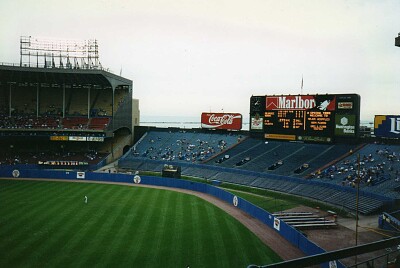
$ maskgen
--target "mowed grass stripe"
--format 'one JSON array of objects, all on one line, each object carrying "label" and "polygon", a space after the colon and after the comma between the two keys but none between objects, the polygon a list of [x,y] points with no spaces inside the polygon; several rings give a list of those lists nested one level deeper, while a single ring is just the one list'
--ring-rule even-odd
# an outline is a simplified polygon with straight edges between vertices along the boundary
[{"label": "mowed grass stripe", "polygon": [[[171,195],[175,195],[175,193],[168,191],[161,191],[160,200],[162,200],[159,204],[159,214],[153,214],[153,217],[151,218],[152,226],[148,226],[149,237],[154,237],[154,239],[149,239],[149,243],[147,253],[150,256],[161,256],[165,255],[161,252],[163,250],[161,244],[166,240],[164,236],[165,233],[169,233],[171,231],[170,226],[166,226],[169,215],[169,211],[170,202],[169,202]],[[147,265],[150,267],[162,267],[166,260],[159,258],[149,258]],[[163,248],[168,252],[171,252],[167,248]]]},{"label": "mowed grass stripe", "polygon": [[[115,209],[115,205],[109,202],[104,195],[104,190],[107,185],[100,185],[100,187],[94,187],[89,196],[89,204],[82,204],[82,209],[77,211],[75,218],[65,223],[64,229],[73,235],[66,241],[62,248],[62,258],[58,258],[58,262],[54,262],[54,267],[64,266],[66,262],[73,267],[81,258],[86,259],[88,256],[85,249],[91,248],[91,243],[98,239],[98,237],[89,235],[93,230],[99,228],[96,224],[99,221],[95,218],[104,212],[104,206],[111,207],[110,214]],[[108,185],[112,188],[108,195],[110,199],[121,197],[123,193],[115,189],[114,185]],[[104,225],[100,228],[99,233],[108,234],[109,230],[106,226],[110,224],[110,217],[107,217],[104,222]]]},{"label": "mowed grass stripe", "polygon": [[[14,240],[19,241],[23,240],[23,243],[20,243],[25,247],[18,247],[18,250],[14,248],[14,261],[18,261],[20,256],[24,256],[24,262],[33,253],[32,249],[39,251],[41,251],[41,247],[44,246],[51,237],[52,233],[58,232],[58,230],[48,230],[54,220],[59,217],[60,211],[63,211],[64,207],[70,204],[65,204],[65,202],[53,202],[53,199],[49,199],[48,196],[43,195],[43,200],[39,203],[48,204],[42,209],[33,210],[34,217],[29,219],[33,222],[27,224],[27,226],[19,230],[21,234]],[[62,189],[61,187],[53,192],[55,196],[56,194],[61,199],[63,198]],[[81,188],[76,188],[78,192],[86,192],[87,184]],[[39,235],[32,235],[30,230],[39,230]],[[83,204],[82,198],[79,198],[79,202],[76,198],[76,203]],[[58,185],[63,185],[63,182]],[[62,252],[57,254],[62,255]],[[68,194],[67,190],[65,194]]]},{"label": "mowed grass stripe", "polygon": [[[129,252],[131,252],[130,256],[135,266],[139,266],[145,267],[149,257],[150,259],[156,256],[149,256],[146,254],[148,249],[147,241],[151,239],[156,239],[152,234],[153,229],[153,224],[151,221],[152,217],[158,212],[156,208],[157,202],[161,201],[158,198],[160,194],[161,190],[154,190],[147,192],[146,198],[140,203],[138,203],[139,208],[137,218],[138,218],[137,223],[135,227],[135,231],[133,235],[130,239],[132,242]],[[148,230],[150,227],[150,231]]]},{"label": "mowed grass stripe", "polygon": [[[209,210],[210,208],[206,202],[202,202],[197,208],[197,213],[199,220],[197,224],[201,227],[196,231],[199,233],[199,237],[193,239],[193,242],[196,243],[196,239],[198,239],[197,243],[202,244],[203,246],[203,255],[200,256],[203,258],[209,260],[209,262],[216,264],[218,259],[218,250],[214,250],[219,247],[218,246],[213,238],[215,229],[213,227],[215,220],[210,218],[210,214]],[[196,258],[197,261],[201,261],[202,259]],[[197,214],[192,214],[195,215]]]},{"label": "mowed grass stripe", "polygon": [[119,259],[120,267],[130,267],[134,266],[135,262],[134,261],[134,257],[132,253],[138,250],[135,238],[137,234],[137,229],[139,228],[140,222],[143,218],[145,207],[147,203],[148,198],[151,194],[148,189],[142,188],[135,192],[135,203],[131,206],[131,210],[129,224],[128,228],[126,229],[127,235],[126,239],[123,240],[119,246],[120,249],[122,247],[126,254]]},{"label": "mowed grass stripe", "polygon": [[[181,263],[176,258],[175,254],[171,254],[170,252],[183,252],[184,244],[182,243],[177,243],[177,241],[182,241],[182,231],[184,227],[190,224],[190,223],[184,220],[182,221],[178,219],[190,219],[189,214],[188,216],[188,211],[183,210],[188,207],[186,195],[182,194],[178,195],[171,195],[174,197],[169,201],[173,202],[170,205],[174,208],[173,212],[170,216],[170,222],[171,226],[170,231],[165,234],[167,243],[171,245],[168,250],[168,254],[163,254],[166,256],[165,263],[170,264],[176,262],[177,266]],[[185,258],[187,258],[187,255],[181,254],[181,261],[185,261]]]},{"label": "mowed grass stripe", "polygon": [[[183,237],[187,237],[187,234],[190,233],[192,237],[198,238],[198,231],[196,230],[193,231],[193,210],[197,205],[197,201],[195,197],[187,195],[183,195],[183,202],[184,204],[183,209],[183,213],[180,215],[183,215],[183,219],[187,219],[182,221],[181,228],[178,232],[180,232],[181,239]],[[184,240],[181,247],[181,255],[182,257],[178,259],[178,262],[181,267],[186,267],[186,265],[190,265],[195,267],[198,266],[193,259],[192,251],[194,247],[193,239],[188,240],[182,239]]]},{"label": "mowed grass stripe", "polygon": [[[215,216],[217,223],[218,228],[218,232],[220,232],[222,241],[222,245],[221,247],[225,249],[219,254],[225,254],[226,258],[229,262],[224,264],[224,267],[233,267],[244,262],[237,254],[241,247],[242,249],[244,244],[238,244],[234,239],[233,230],[228,227],[230,227],[227,223],[227,221],[235,220],[231,217],[220,217],[219,215],[224,212],[221,210],[219,213],[219,208],[215,208]],[[237,246],[240,245],[240,248]]]},{"label": "mowed grass stripe", "polygon": [[[20,209],[18,205],[15,205],[15,211],[18,211],[22,214],[18,221],[14,221],[14,224],[7,226],[12,228],[4,228],[9,234],[13,234],[12,236],[8,236],[8,240],[11,239],[10,244],[4,246],[12,246],[13,251],[8,258],[18,261],[22,261],[19,257],[22,253],[25,256],[30,253],[32,248],[40,247],[42,241],[47,239],[49,234],[47,223],[51,221],[54,217],[50,216],[60,210],[63,204],[55,202],[49,203],[49,200],[53,200],[57,196],[68,195],[68,192],[57,191],[51,183],[49,189],[55,189],[48,195],[42,193],[42,195],[37,194],[36,197],[29,197],[33,205],[27,213],[26,210]],[[33,185],[33,189],[37,189],[37,185],[42,182],[37,182]],[[33,233],[32,230],[36,230]]]},{"label": "mowed grass stripe", "polygon": [[200,264],[205,263],[203,258],[207,258],[207,252],[209,249],[208,245],[209,241],[208,237],[209,233],[208,224],[204,223],[209,220],[203,219],[200,210],[205,211],[205,202],[201,202],[197,203],[192,202],[192,206],[185,206],[186,210],[190,209],[190,211],[184,212],[190,214],[192,219],[200,219],[198,220],[194,220],[190,222],[191,232],[197,235],[193,235],[191,242],[193,246],[193,252],[201,252],[204,254],[193,254],[187,264],[194,267],[199,267]]},{"label": "mowed grass stripe", "polygon": [[[124,255],[124,251],[118,251],[118,244],[123,241],[126,241],[128,237],[127,230],[134,226],[128,226],[127,223],[132,221],[128,219],[134,218],[128,212],[133,207],[134,203],[133,201],[135,197],[134,194],[135,188],[131,187],[120,187],[118,189],[121,193],[122,198],[115,197],[111,200],[109,200],[110,204],[120,204],[117,209],[113,210],[114,219],[109,219],[110,221],[109,232],[108,230],[109,237],[103,239],[103,241],[107,240],[106,244],[101,245],[108,254],[104,254],[97,258],[97,262],[102,265],[108,267],[113,267],[115,262],[114,258],[120,260],[123,255]],[[77,267],[85,267],[80,265],[78,263]],[[92,253],[87,256],[93,257]],[[87,264],[93,263],[86,261]],[[85,262],[82,260],[83,264]]]},{"label": "mowed grass stripe", "polygon": [[17,195],[15,194],[19,192],[24,192],[27,188],[32,189],[37,182],[35,181],[24,181],[24,183],[20,183],[22,182],[18,180],[13,180],[9,179],[9,180],[4,179],[6,180],[1,179],[0,182],[1,187],[0,188],[0,192],[3,194],[0,196],[0,200],[4,198],[4,194],[8,194],[8,198],[13,198],[17,199],[21,197]]},{"label": "mowed grass stripe", "polygon": [[239,245],[243,246],[243,244],[238,244],[236,240],[235,242],[234,236],[234,232],[227,223],[227,221],[231,221],[234,219],[232,218],[226,217],[222,217],[216,216],[220,213],[215,212],[215,216],[221,237],[222,241],[222,246],[224,250],[221,254],[225,253],[226,257],[229,261],[228,267],[232,267],[236,265],[242,261],[237,254],[238,254],[239,248],[238,250],[237,245]]},{"label": "mowed grass stripe", "polygon": [[[83,204],[83,200],[79,199],[74,206],[66,207],[67,208],[59,213],[61,213],[61,217],[51,225],[53,229],[52,235],[46,243],[46,244],[39,249],[34,251],[35,255],[33,257],[38,259],[38,266],[41,266],[45,264],[49,265],[56,258],[49,258],[49,256],[53,256],[63,254],[57,251],[60,247],[60,243],[65,243],[71,237],[70,232],[64,230],[66,229],[70,230],[70,227],[67,225],[73,226],[76,224],[80,224],[80,219],[76,215],[78,210],[87,204]],[[110,188],[105,189],[105,193],[112,191],[112,187],[108,187]],[[87,189],[83,190],[87,193]],[[97,228],[93,228],[93,230],[97,230]],[[74,192],[78,192],[75,189]]]},{"label": "mowed grass stripe", "polygon": [[159,210],[158,208],[162,202],[163,190],[156,190],[147,204],[143,204],[146,208],[146,212],[145,216],[138,227],[134,241],[137,243],[137,249],[133,255],[135,264],[145,267],[147,263],[151,261],[150,259],[154,258],[154,255],[150,255],[149,252],[151,249],[152,240],[159,239],[153,234],[158,227],[159,218],[158,217]]},{"label": "mowed grass stripe", "polygon": [[[215,267],[226,267],[224,261],[227,255],[226,248],[222,245],[224,245],[223,239],[221,233],[225,232],[225,230],[221,229],[218,225],[217,214],[216,216],[214,207],[206,206],[205,209],[206,214],[201,218],[207,219],[210,226],[214,232],[207,233],[209,244],[211,244],[209,251],[210,255],[208,256],[213,263],[214,261]],[[218,251],[215,250],[218,249]]]},{"label": "mowed grass stripe", "polygon": [[[186,245],[186,253],[188,257],[187,263],[183,264],[188,265],[191,267],[200,267],[207,263],[209,267],[211,263],[214,266],[215,260],[209,257],[209,252],[212,252],[216,250],[210,244],[209,236],[213,234],[212,229],[206,216],[206,208],[210,205],[203,200],[195,196],[191,196],[190,203],[184,207],[186,215],[190,216],[190,219],[198,219],[196,220],[190,220],[189,224],[185,228],[185,233],[189,233],[192,234],[190,239]],[[196,254],[196,252],[201,252],[201,254]]]},{"label": "mowed grass stripe", "polygon": [[241,229],[241,225],[234,224],[234,219],[232,218],[226,217],[222,220],[224,220],[224,225],[229,231],[230,229],[230,239],[228,243],[229,244],[232,250],[234,252],[229,255],[231,256],[235,256],[231,258],[233,263],[237,263],[239,261],[246,263],[250,263],[250,258],[249,260],[248,255],[244,254],[244,251],[240,249],[240,248],[236,246],[232,247],[232,245],[241,245],[242,247],[246,245],[248,241],[242,240],[242,239],[240,235]]},{"label": "mowed grass stripe", "polygon": [[[26,214],[27,211],[31,211],[33,208],[37,207],[37,203],[40,202],[44,205],[46,204],[42,202],[43,194],[42,192],[35,190],[41,188],[40,182],[36,181],[13,181],[1,180],[0,183],[1,187],[0,188],[0,203],[3,207],[4,213],[11,222],[13,222],[14,218]],[[53,187],[56,187],[57,183],[53,185],[49,185],[50,198],[54,198],[55,194],[51,194]],[[11,191],[8,191],[8,185],[13,185]],[[29,189],[30,194],[25,196],[26,189]],[[1,219],[6,221],[6,218]],[[22,186],[19,188],[17,187]]]},{"label": "mowed grass stripe", "polygon": [[[112,230],[108,227],[110,216],[112,219],[115,211],[116,199],[118,203],[122,201],[114,196],[109,196],[110,198],[104,201],[108,204],[104,208],[104,209],[99,211],[93,219],[94,222],[93,227],[88,230],[85,236],[90,240],[90,245],[87,246],[85,250],[86,257],[76,260],[76,267],[86,267],[95,265],[100,266],[100,261],[101,257],[105,254],[110,254],[106,252],[107,242],[108,244],[106,233],[112,233],[116,230]],[[119,190],[124,192],[127,187],[120,186]],[[111,187],[112,191],[115,192],[115,188]]]},{"label": "mowed grass stripe", "polygon": [[[246,267],[249,263],[267,264],[269,249],[242,225],[220,209],[198,197],[166,190],[131,187],[116,185],[85,184],[56,182],[38,182],[30,187],[21,187],[23,190],[5,194],[15,199],[12,195],[28,195],[34,191],[40,208],[41,201],[48,204],[40,209],[38,213],[46,219],[42,226],[37,225],[37,218],[32,224],[26,226],[32,233],[46,230],[50,231],[34,243],[28,241],[29,252],[24,250],[13,254],[14,248],[4,246],[5,242],[0,238],[0,248],[4,249],[4,259],[0,260],[0,267],[28,266],[33,267],[85,267],[89,266],[104,267],[187,267]],[[0,205],[0,218],[12,212]],[[85,205],[82,198],[86,193],[89,197],[89,204]],[[16,226],[21,226],[20,217],[14,217]],[[46,199],[50,194],[54,195],[51,200]],[[24,238],[18,243],[25,244]],[[11,232],[8,237],[15,237]],[[12,229],[14,233],[20,231]]]}]

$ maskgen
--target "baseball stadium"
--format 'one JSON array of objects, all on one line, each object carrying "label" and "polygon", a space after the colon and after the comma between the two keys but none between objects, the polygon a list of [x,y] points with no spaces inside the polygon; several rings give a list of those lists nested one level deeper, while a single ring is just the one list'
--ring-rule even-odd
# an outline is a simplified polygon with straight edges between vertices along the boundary
[{"label": "baseball stadium", "polygon": [[[362,125],[360,118],[362,96],[352,91],[347,94],[283,95],[279,93],[248,96],[249,114],[244,117],[241,113],[205,112],[200,115],[201,128],[141,126],[139,104],[132,81],[103,67],[99,58],[98,40],[70,41],[51,40],[22,36],[20,40],[20,63],[0,63],[0,267],[328,267],[400,267],[400,115],[375,115],[373,125]],[[395,44],[400,46],[399,36]]]}]

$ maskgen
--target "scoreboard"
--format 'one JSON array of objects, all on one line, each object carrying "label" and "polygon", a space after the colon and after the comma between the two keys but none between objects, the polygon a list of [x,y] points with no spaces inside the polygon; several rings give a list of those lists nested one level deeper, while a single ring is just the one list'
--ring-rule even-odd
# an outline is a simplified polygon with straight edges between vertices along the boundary
[{"label": "scoreboard", "polygon": [[341,137],[356,137],[358,133],[360,106],[360,96],[356,94],[342,94],[328,95],[308,95],[252,96],[250,100],[250,133],[263,133],[265,138],[270,139],[311,141],[331,142],[334,138]]}]

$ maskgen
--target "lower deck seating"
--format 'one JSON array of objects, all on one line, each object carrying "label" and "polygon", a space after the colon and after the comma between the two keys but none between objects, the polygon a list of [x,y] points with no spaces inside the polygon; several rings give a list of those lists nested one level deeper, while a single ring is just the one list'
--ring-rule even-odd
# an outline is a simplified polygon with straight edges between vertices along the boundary
[{"label": "lower deck seating", "polygon": [[[400,152],[400,146],[388,148],[374,145],[363,146],[355,144],[317,144],[297,143],[278,141],[268,141],[234,135],[201,134],[194,131],[187,132],[182,130],[178,132],[164,131],[151,131],[139,142],[121,159],[119,163],[142,162],[142,166],[132,165],[138,169],[157,168],[151,171],[161,171],[162,164],[154,167],[150,164],[153,159],[157,163],[171,162],[182,167],[182,174],[200,178],[244,185],[288,193],[318,200],[329,203],[344,209],[355,210],[355,188],[342,185],[340,176],[354,174],[355,167],[353,149],[362,148],[364,163],[362,167],[364,174],[378,173],[380,175],[370,182],[365,182],[361,187],[362,201],[359,205],[360,212],[366,214],[377,212],[384,206],[400,198],[399,186],[400,182],[400,163],[397,159]],[[216,152],[203,161],[199,161],[198,154],[194,157],[193,152],[201,152],[202,148],[213,145]],[[335,166],[333,179],[313,177],[309,174],[321,174],[320,170],[331,165]],[[295,173],[296,168],[305,164],[307,168],[302,172]],[[176,152],[184,152],[190,154],[181,159]],[[340,161],[348,161],[343,164],[331,164]],[[379,166],[371,165],[379,161]]]},{"label": "lower deck seating", "polygon": [[111,120],[111,118],[107,117],[95,117],[90,119],[88,125],[88,129],[91,129],[104,130],[107,128]]}]

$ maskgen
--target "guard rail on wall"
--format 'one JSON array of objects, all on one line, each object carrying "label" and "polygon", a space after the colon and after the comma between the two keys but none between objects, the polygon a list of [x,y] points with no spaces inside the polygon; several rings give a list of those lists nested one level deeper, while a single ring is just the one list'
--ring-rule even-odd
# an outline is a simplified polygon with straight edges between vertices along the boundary
[{"label": "guard rail on wall", "polygon": [[386,230],[392,231],[396,233],[400,233],[400,220],[393,216],[393,215],[398,214],[400,213],[400,210],[390,213],[385,212],[381,215],[380,215],[378,219],[379,227]]},{"label": "guard rail on wall", "polygon": [[[36,178],[62,179],[73,180],[98,181],[136,183],[185,189],[209,194],[233,205],[255,218],[259,220],[270,228],[278,233],[293,245],[300,249],[304,253],[309,256],[310,255],[320,254],[326,251],[309,240],[301,233],[284,222],[276,218],[270,213],[251,203],[226,191],[211,185],[207,184],[177,179],[148,176],[141,176],[139,180],[134,181],[134,175],[111,173],[80,172],[74,171],[66,171],[27,169],[18,170],[10,167],[0,169],[0,177],[7,177]],[[337,267],[341,268],[346,266],[337,261]],[[322,263],[321,268],[329,267],[329,263]]]},{"label": "guard rail on wall", "polygon": [[[183,162],[172,161],[152,160],[148,159],[138,158],[137,161],[148,163],[169,164],[184,167],[188,167],[197,168],[229,173],[235,174],[239,174],[259,177],[264,178],[284,180],[292,182],[310,185],[314,185],[321,186],[336,190],[338,191],[347,192],[354,194],[356,193],[356,189],[319,181],[315,181],[307,179],[304,179],[286,176],[246,170],[223,167],[200,164],[196,164]],[[369,197],[379,200],[387,204],[393,205],[395,203],[394,199],[386,196],[375,193],[367,192],[369,191],[359,190],[360,196]],[[130,161],[136,161],[132,158],[128,159],[126,158],[119,161],[119,165],[122,166],[128,165]]]}]

